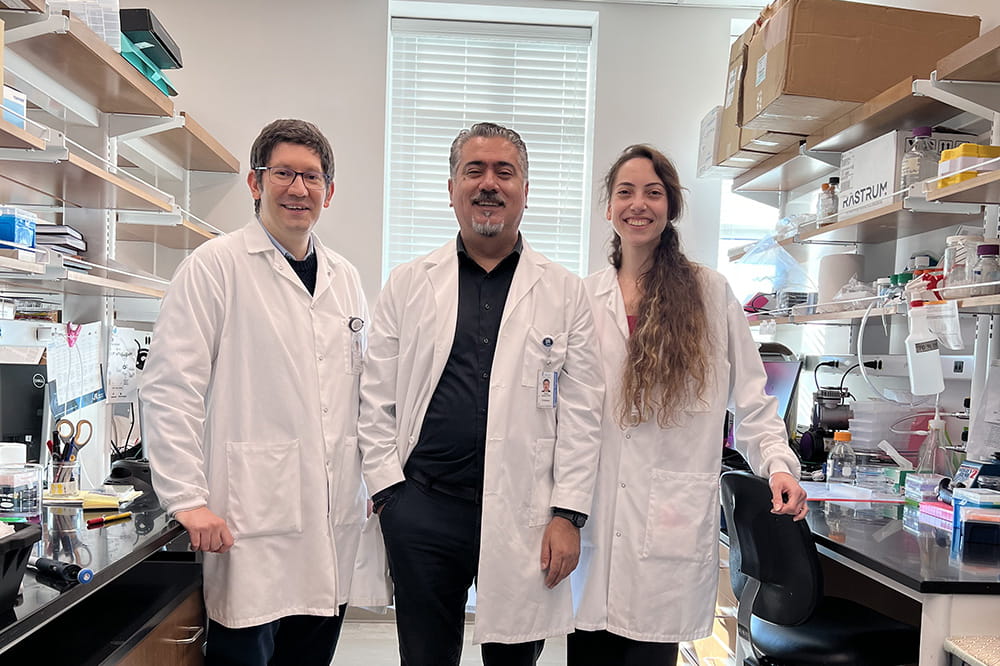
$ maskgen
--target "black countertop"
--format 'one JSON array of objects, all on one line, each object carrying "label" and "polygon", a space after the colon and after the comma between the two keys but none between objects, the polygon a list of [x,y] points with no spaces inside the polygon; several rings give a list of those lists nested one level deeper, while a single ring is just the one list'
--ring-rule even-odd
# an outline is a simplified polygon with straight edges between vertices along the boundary
[{"label": "black countertop", "polygon": [[885,576],[916,593],[939,594],[1000,594],[1000,563],[994,550],[981,556],[952,554],[951,529],[946,523],[924,520],[913,505],[849,502],[809,501],[810,511],[806,518],[818,545]]},{"label": "black countertop", "polygon": [[68,584],[39,575],[29,568],[23,579],[23,592],[13,608],[0,612],[0,652],[5,650],[75,606],[184,534],[184,530],[160,509],[135,507],[131,519],[116,521],[100,527],[87,528],[86,520],[116,511],[84,511],[78,508],[46,507],[41,518],[42,539],[33,546],[32,554],[77,564],[94,572],[93,580],[86,584]]}]

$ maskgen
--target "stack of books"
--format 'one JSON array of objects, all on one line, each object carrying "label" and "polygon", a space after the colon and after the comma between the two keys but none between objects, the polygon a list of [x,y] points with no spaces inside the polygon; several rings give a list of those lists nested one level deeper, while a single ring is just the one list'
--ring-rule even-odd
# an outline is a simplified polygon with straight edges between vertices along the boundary
[{"label": "stack of books", "polygon": [[77,256],[87,251],[87,244],[82,234],[77,230],[69,225],[49,224],[38,224],[35,229],[36,247],[48,249],[58,252],[64,255]]}]

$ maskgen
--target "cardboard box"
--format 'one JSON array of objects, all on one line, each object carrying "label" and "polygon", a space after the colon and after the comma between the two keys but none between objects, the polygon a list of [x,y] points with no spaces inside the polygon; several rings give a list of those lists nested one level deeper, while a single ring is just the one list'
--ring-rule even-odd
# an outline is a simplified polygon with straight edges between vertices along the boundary
[{"label": "cardboard box", "polygon": [[731,48],[722,108],[719,125],[715,164],[731,166],[725,163],[741,149],[741,133],[743,97],[743,84],[748,46],[757,28],[756,24],[752,24],[732,45]]},{"label": "cardboard box", "polygon": [[720,165],[716,163],[719,139],[721,132],[722,106],[716,106],[702,119],[699,140],[699,150],[697,176],[701,178],[734,178],[770,155],[739,150],[728,158]]},{"label": "cardboard box", "polygon": [[758,130],[747,128],[742,128],[740,142],[743,149],[770,154],[777,154],[793,146],[799,145],[807,136],[802,135],[777,132],[770,130]]},{"label": "cardboard box", "polygon": [[837,0],[780,0],[749,42],[743,88],[742,126],[755,129],[770,129],[791,133],[810,134],[910,75],[927,78],[939,59],[979,36],[980,18],[895,8]]},{"label": "cardboard box", "polygon": [[[897,130],[885,134],[855,148],[844,152],[841,157],[838,220],[847,219],[865,211],[882,207],[902,199],[903,194],[893,195],[900,188],[900,164],[902,156],[912,143],[910,132]],[[954,148],[970,139],[970,135],[936,132],[930,135],[938,150]]]}]

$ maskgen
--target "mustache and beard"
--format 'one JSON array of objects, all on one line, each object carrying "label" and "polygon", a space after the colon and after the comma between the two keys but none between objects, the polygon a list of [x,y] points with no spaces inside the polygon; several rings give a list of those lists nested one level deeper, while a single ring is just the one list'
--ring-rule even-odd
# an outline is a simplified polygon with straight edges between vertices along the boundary
[{"label": "mustache and beard", "polygon": [[[493,224],[488,221],[493,211],[485,209],[484,214],[488,220],[483,223],[472,221],[472,228],[475,233],[485,237],[493,237],[501,233],[505,227],[503,222]],[[504,206],[502,201],[494,191],[481,191],[477,197],[473,200],[473,204],[478,205],[493,205]]]}]

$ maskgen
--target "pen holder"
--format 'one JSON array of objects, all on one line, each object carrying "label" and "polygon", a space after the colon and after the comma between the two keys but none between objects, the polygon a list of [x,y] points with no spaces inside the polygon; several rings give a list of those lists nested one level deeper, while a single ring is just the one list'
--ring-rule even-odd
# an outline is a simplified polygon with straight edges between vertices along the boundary
[{"label": "pen holder", "polygon": [[80,466],[80,462],[52,462],[49,468],[50,472],[48,494],[54,497],[76,496],[79,492],[79,486]]},{"label": "pen holder", "polygon": [[0,517],[37,519],[40,515],[43,471],[41,465],[26,463],[0,465]]}]

